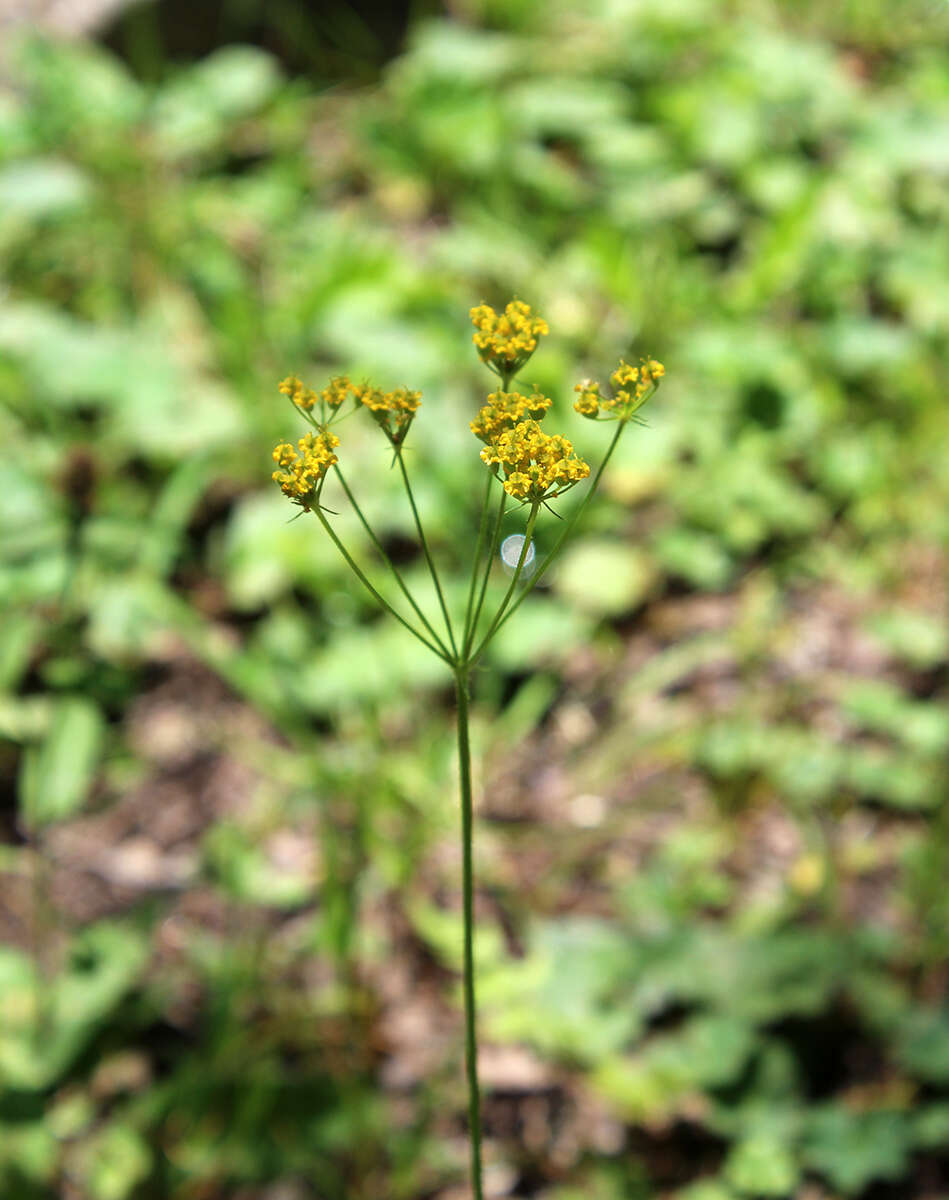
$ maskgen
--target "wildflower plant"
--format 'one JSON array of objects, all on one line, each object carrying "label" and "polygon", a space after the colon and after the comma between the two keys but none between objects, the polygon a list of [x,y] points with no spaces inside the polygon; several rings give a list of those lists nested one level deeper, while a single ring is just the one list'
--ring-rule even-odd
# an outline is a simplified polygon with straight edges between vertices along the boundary
[{"label": "wildflower plant", "polygon": [[[321,391],[313,391],[292,375],[278,385],[311,428],[296,443],[282,442],[275,447],[273,480],[302,512],[312,512],[371,597],[447,665],[455,682],[462,839],[465,1041],[473,1195],[482,1200],[480,1100],[476,1064],[472,834],[473,820],[469,718],[470,676],[493,638],[546,573],[587,507],[626,427],[655,392],[665,372],[661,362],[644,358],[637,367],[622,362],[611,377],[612,394],[602,394],[599,384],[589,379],[577,385],[576,411],[589,419],[615,422],[615,431],[595,473],[564,436],[541,428],[552,406],[552,399],[535,391],[511,391],[513,382],[549,330],[525,302],[513,300],[500,314],[484,303],[471,310],[474,344],[482,361],[500,380],[469,426],[483,445],[479,455],[486,469],[479,526],[463,615],[450,613],[419,514],[404,453],[404,443],[421,404],[421,392],[400,388],[386,392],[370,384],[355,385],[346,377],[333,378]],[[336,451],[341,441],[332,428],[347,409],[365,409],[388,441],[400,474],[441,615],[439,624],[432,624],[372,529],[346,479]],[[338,537],[320,500],[329,474],[333,473],[386,570],[396,583],[410,611],[399,610],[381,594]],[[533,533],[542,509],[581,483],[587,487],[583,499],[561,526],[546,556],[538,563]],[[499,555],[510,569],[510,583],[492,612],[485,611],[490,575]],[[511,503],[523,514],[524,533],[507,538],[501,551],[501,526]],[[508,552],[512,544],[519,546],[514,563]]]}]

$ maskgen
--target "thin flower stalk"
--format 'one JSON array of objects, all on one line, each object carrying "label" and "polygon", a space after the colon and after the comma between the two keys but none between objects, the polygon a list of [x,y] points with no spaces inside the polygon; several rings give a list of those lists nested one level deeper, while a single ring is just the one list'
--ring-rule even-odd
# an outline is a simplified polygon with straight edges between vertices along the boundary
[{"label": "thin flower stalk", "polygon": [[[499,549],[504,516],[508,497],[506,492],[501,489],[488,553],[481,578],[478,598],[467,634],[465,645],[465,655],[472,663],[474,659],[470,652],[477,630],[486,595],[492,567]],[[473,575],[473,580],[477,580],[477,563]]]},{"label": "thin flower stalk", "polygon": [[407,586],[401,573],[391,560],[366,518],[337,464],[335,464],[333,470],[353,509],[376,550],[391,573],[400,589],[433,640],[438,646],[446,660],[450,657],[448,648],[430,622]]},{"label": "thin flower stalk", "polygon": [[401,449],[396,454],[402,478],[411,509],[420,544],[433,584],[443,616],[453,655],[457,658],[457,649],[453,629],[437,571],[428,546],[428,542],[420,519]]},{"label": "thin flower stalk", "polygon": [[[491,475],[486,475],[484,492],[479,521],[479,529],[468,590],[468,595],[462,637],[464,654],[466,655],[470,647],[470,637],[479,573],[488,526],[492,485],[493,481]],[[487,569],[489,572],[492,558],[489,550]]]},{"label": "thin flower stalk", "polygon": [[531,547],[534,529],[540,505],[540,501],[535,500],[532,505],[518,559],[507,591],[493,618],[492,622],[478,647],[471,655],[472,662],[477,662],[486,647],[500,626],[503,617],[520,580],[526,558]]},{"label": "thin flower stalk", "polygon": [[452,658],[434,643],[430,641],[395,609],[376,589],[361,570],[328,522],[321,508],[317,506],[314,511],[324,528],[350,568],[372,597],[404,627],[441,659],[452,666]]}]

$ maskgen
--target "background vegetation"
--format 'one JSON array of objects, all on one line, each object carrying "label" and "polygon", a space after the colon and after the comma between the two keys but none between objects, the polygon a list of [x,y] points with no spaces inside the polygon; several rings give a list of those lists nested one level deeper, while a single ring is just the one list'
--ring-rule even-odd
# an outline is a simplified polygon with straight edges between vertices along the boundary
[{"label": "background vegetation", "polygon": [[[183,61],[142,9],[103,46],[26,38],[8,55],[0,105],[0,596],[0,1192],[15,1197],[457,1200],[466,1195],[459,994],[459,874],[449,677],[393,623],[378,619],[312,521],[293,522],[269,478],[269,446],[297,428],[274,384],[292,370],[315,385],[338,370],[425,391],[412,438],[426,521],[458,581],[471,547],[477,444],[466,428],[485,388],[466,318],[471,303],[526,298],[552,326],[527,376],[557,398],[558,420],[590,458],[603,432],[570,414],[573,383],[629,354],[654,353],[669,369],[645,428],[626,439],[581,539],[500,636],[476,687],[480,957],[489,1174],[492,1195],[557,1200],[935,1199],[949,1194],[949,709],[947,659],[949,239],[949,10],[942,4],[470,0],[451,14],[418,12],[390,62],[393,34],[359,43],[354,9],[321,26],[290,4],[284,25]],[[393,553],[422,580],[409,521],[381,446],[353,421],[340,452]]]}]

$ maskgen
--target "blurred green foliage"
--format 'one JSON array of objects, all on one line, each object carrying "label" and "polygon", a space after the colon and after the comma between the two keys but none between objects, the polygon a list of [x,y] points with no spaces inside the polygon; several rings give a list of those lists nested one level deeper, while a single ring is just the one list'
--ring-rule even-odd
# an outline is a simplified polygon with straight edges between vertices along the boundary
[{"label": "blurred green foliage", "polygon": [[[441,849],[454,837],[445,681],[436,663],[354,594],[332,548],[269,489],[269,445],[294,429],[274,383],[291,370],[314,382],[340,369],[425,391],[412,439],[426,524],[459,589],[470,543],[477,446],[466,427],[485,382],[470,347],[467,308],[521,294],[551,323],[529,379],[556,396],[558,420],[588,458],[599,433],[569,412],[574,380],[646,351],[670,370],[644,430],[625,439],[585,536],[499,638],[478,694],[487,791],[478,871],[504,920],[485,907],[479,952],[487,1040],[529,1047],[556,1080],[565,1110],[592,1108],[616,1136],[520,1137],[487,1085],[493,1158],[514,1168],[508,1195],[593,1198],[921,1197],[949,1187],[947,644],[949,245],[949,10],[937,3],[798,5],[480,0],[460,18],[421,21],[377,86],[321,92],[252,46],[229,46],[147,84],[95,46],[25,40],[0,97],[0,431],[6,451],[0,464],[0,770],[21,808],[0,866],[9,880],[34,878],[42,955],[15,941],[0,950],[0,1178],[7,1196],[158,1196],[429,1197],[464,1176],[460,1091],[451,1048],[405,1083],[383,1087],[388,974],[424,970],[446,996],[459,961],[455,879]],[[132,735],[129,714],[179,658],[202,661],[261,723],[200,736],[253,775],[253,804],[206,829],[190,884],[211,915],[167,918],[170,895],[77,930],[49,895],[59,828],[81,813],[103,814],[159,770]],[[379,445],[353,422],[340,451],[372,521],[410,559],[411,523]],[[534,811],[540,753],[554,745],[573,807]],[[316,845],[317,864],[275,858],[274,839],[289,826]],[[494,814],[513,760],[518,808]],[[341,511],[348,542],[366,548],[358,524]],[[401,941],[379,912],[400,913]]]}]

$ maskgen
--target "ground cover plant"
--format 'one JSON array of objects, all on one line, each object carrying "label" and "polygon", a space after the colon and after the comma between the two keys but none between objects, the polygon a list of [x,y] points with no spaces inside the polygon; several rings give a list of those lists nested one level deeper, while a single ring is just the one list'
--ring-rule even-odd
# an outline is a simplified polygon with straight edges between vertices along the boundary
[{"label": "ground cover plant", "polygon": [[[460,920],[451,697],[443,665],[362,597],[328,539],[302,537],[261,463],[261,447],[287,435],[284,415],[262,399],[282,375],[412,380],[432,418],[411,428],[416,502],[453,611],[463,611],[479,507],[462,472],[483,387],[463,348],[471,297],[527,295],[556,331],[532,358],[526,383],[546,396],[642,347],[676,368],[648,412],[649,432],[619,444],[581,531],[488,648],[471,716],[477,791],[476,896],[486,1195],[617,1198],[934,1197],[949,1189],[949,1016],[947,1012],[947,294],[946,15],[941,5],[858,6],[644,5],[483,4],[418,24],[375,85],[349,89],[289,76],[269,54],[235,45],[141,83],[111,52],[33,40],[8,53],[0,109],[1,596],[0,1177],[12,1196],[444,1197],[466,1195]],[[346,424],[346,479],[374,478],[363,512],[408,586],[420,592],[427,574],[397,470],[378,472],[376,428]],[[341,506],[335,529],[360,562],[374,553],[360,520]],[[567,412],[563,435],[586,445],[584,417]]]}]

